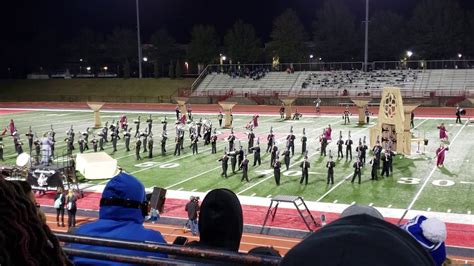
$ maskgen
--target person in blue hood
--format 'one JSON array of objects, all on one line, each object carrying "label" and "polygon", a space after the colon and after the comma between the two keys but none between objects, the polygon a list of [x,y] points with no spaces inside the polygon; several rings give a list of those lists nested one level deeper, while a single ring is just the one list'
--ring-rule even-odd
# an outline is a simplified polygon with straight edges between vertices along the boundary
[{"label": "person in blue hood", "polygon": [[[120,173],[108,182],[102,194],[101,203],[98,220],[81,226],[75,231],[75,234],[82,235],[132,241],[146,241],[160,243],[166,243],[160,232],[149,229],[145,229],[143,225],[144,219],[144,215],[141,208],[143,202],[146,201],[145,190],[143,184],[135,177],[125,173]],[[107,247],[78,244],[72,244],[71,247],[85,250],[119,254],[144,257],[167,257],[166,254],[134,250],[130,250]],[[78,257],[71,257],[75,265],[129,265],[129,264]]]}]

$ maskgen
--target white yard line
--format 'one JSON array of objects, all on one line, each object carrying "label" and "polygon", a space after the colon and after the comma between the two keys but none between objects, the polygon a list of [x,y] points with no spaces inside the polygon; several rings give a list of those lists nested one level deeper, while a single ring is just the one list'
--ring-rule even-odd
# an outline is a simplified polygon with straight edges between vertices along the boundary
[{"label": "white yard line", "polygon": [[319,202],[323,199],[338,187],[341,185],[347,180],[354,175],[352,174],[354,173],[351,173],[340,181],[338,183],[325,193],[319,198],[315,201],[318,202]]},{"label": "white yard line", "polygon": [[416,125],[415,125],[413,129],[416,129],[417,128],[428,120],[429,119],[424,119],[424,120]]},{"label": "white yard line", "polygon": [[[173,142],[174,137],[169,137],[168,140],[171,140],[167,146],[166,144],[166,149],[175,147],[175,145],[174,140]],[[135,154],[131,154],[123,156],[117,158],[117,160],[129,157],[134,155]],[[229,143],[221,140],[217,145],[216,147],[220,147],[222,144],[223,143]],[[270,119],[266,120],[259,121],[262,122],[266,122],[272,120]],[[213,148],[211,148],[207,149],[200,152],[207,151],[208,151],[212,149]],[[285,126],[287,125],[282,125],[281,127],[277,127],[280,128]],[[161,143],[159,147],[161,148]],[[176,136],[175,133],[174,136]],[[237,140],[241,141],[238,139],[237,139]],[[202,147],[204,147],[203,145]]]},{"label": "white yard line", "polygon": [[[428,183],[434,173],[438,167],[435,165],[427,177],[426,177],[424,182],[421,187],[416,194],[413,199],[410,203],[406,209],[404,214],[403,215],[400,219],[401,221],[409,210],[410,211],[420,195]],[[466,121],[464,124],[451,141],[449,146],[453,145],[453,144],[457,138],[460,134],[463,129],[464,129],[468,122]]]},{"label": "white yard line", "polygon": [[[181,181],[166,188],[167,189],[168,189],[175,186],[179,184],[181,184],[188,181],[200,176],[204,174],[215,170],[220,168],[220,166],[219,166],[202,173],[186,179]],[[284,139],[287,137],[286,136],[276,139],[276,143],[279,140]],[[321,127],[313,130],[315,131],[319,130],[325,127]],[[339,123],[340,122],[336,122],[335,124]],[[134,172],[130,173],[133,174]],[[283,143],[278,143],[281,144]],[[311,131],[313,131],[312,129]],[[224,143],[226,143],[225,141]],[[278,147],[278,144],[277,145]]]},{"label": "white yard line", "polygon": [[[169,189],[173,187],[188,181],[203,175],[205,174],[213,171],[220,168],[220,166],[213,168],[209,170],[193,176],[181,181],[166,187],[166,189]],[[196,190],[195,188],[194,192]]]},{"label": "white yard line", "polygon": [[[239,195],[246,191],[247,191],[256,186],[269,179],[274,176],[274,174],[270,174],[265,178],[258,182],[242,190],[235,194]],[[290,167],[292,167],[303,161],[305,159],[298,161],[290,165]],[[316,152],[308,156],[308,159],[313,156],[317,154],[319,152]]]},{"label": "white yard line", "polygon": [[[130,173],[131,174],[135,174],[141,172],[158,167],[159,165],[160,164],[156,165],[141,169]],[[169,161],[163,162],[164,163],[168,163],[172,162],[185,158],[192,156],[193,156],[193,154],[189,154],[187,155],[178,157]],[[225,141],[222,141],[216,146],[219,147],[223,145],[227,145],[229,143]],[[273,128],[273,130],[285,127],[288,127],[292,125],[286,124],[275,128]],[[211,150],[211,148],[209,148],[202,151],[200,152],[205,152]],[[277,140],[284,138],[284,137],[280,138]],[[270,130],[268,129],[267,129],[265,130]],[[155,161],[153,160],[152,160],[150,161]]]},{"label": "white yard line", "polygon": [[[239,195],[244,192],[258,185],[274,176],[273,172],[272,174],[271,174],[260,181],[242,190],[235,194]],[[317,131],[322,129],[326,127],[327,126],[325,126],[314,129],[312,129],[311,132],[315,131],[317,135],[318,135]],[[303,161],[304,160],[300,160],[295,163],[291,164],[289,168],[290,168],[299,163]],[[308,156],[308,159],[318,153],[318,151],[316,151],[316,152]],[[342,123],[342,120],[340,120],[330,124],[337,124]],[[277,140],[282,139],[287,137],[282,137]],[[306,135],[310,135],[312,134],[308,134]],[[364,130],[366,129],[365,127]]]},{"label": "white yard line", "polygon": [[[320,202],[323,199],[338,187],[344,183],[347,180],[351,177],[353,176],[353,172],[345,177],[334,186],[328,191],[321,196],[321,197],[316,200],[316,202]],[[363,128],[354,133],[354,137],[355,136],[361,132],[370,128]]]}]

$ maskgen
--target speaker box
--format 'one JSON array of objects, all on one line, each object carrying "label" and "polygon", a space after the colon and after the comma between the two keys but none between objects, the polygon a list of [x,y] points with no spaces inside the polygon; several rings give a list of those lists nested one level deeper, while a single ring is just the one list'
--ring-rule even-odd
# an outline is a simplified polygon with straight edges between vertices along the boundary
[{"label": "speaker box", "polygon": [[166,198],[166,194],[167,190],[163,188],[158,187],[154,187],[153,190],[150,201],[150,207],[156,209],[161,213],[163,212],[164,205]]}]

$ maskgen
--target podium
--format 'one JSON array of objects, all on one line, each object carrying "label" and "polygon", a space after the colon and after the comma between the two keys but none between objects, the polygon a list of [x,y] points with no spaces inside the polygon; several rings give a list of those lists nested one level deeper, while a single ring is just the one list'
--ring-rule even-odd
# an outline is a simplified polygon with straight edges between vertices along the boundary
[{"label": "podium", "polygon": [[102,102],[87,102],[87,104],[92,111],[93,109],[94,115],[94,128],[100,128],[101,126],[100,110],[103,106],[106,103]]},{"label": "podium", "polygon": [[285,120],[290,120],[292,117],[292,105],[296,99],[297,98],[291,97],[284,97],[279,100],[284,104],[285,110]]},{"label": "podium", "polygon": [[219,106],[220,105],[224,112],[224,128],[231,128],[232,126],[232,108],[238,103],[234,102],[218,102]]},{"label": "podium", "polygon": [[363,125],[366,124],[366,119],[365,108],[372,99],[373,98],[369,98],[363,97],[365,98],[351,98],[351,101],[357,106],[359,115],[359,119],[358,123],[359,125]]}]

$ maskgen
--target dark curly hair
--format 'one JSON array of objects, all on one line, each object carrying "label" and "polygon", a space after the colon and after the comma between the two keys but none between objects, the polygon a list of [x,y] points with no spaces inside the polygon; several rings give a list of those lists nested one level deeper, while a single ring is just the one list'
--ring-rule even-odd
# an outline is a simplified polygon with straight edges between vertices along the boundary
[{"label": "dark curly hair", "polygon": [[59,242],[50,229],[39,217],[35,204],[28,197],[25,190],[22,185],[16,182],[9,182],[0,177],[0,265],[73,265],[68,259],[61,249]]}]

